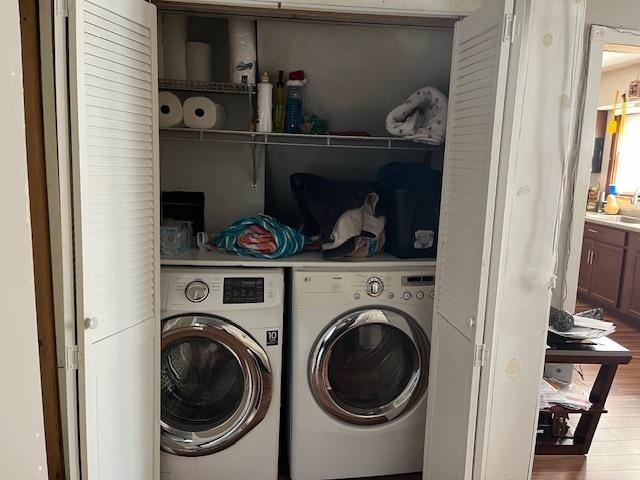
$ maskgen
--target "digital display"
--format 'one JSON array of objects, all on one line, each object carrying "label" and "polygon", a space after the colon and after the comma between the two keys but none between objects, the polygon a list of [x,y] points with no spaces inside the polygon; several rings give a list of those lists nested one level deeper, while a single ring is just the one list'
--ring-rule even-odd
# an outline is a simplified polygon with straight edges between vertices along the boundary
[{"label": "digital display", "polygon": [[223,304],[264,303],[264,278],[242,278],[236,277],[234,278],[225,278],[223,290]]}]

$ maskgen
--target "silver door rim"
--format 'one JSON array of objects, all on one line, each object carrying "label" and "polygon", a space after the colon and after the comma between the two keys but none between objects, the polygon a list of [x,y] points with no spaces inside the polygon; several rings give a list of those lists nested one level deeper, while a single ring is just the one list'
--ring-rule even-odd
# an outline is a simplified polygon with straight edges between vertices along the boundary
[{"label": "silver door rim", "polygon": [[263,420],[270,406],[273,386],[272,371],[268,356],[262,347],[245,331],[228,320],[214,315],[192,314],[194,315],[177,315],[163,320],[162,337],[162,350],[187,339],[204,339],[221,344],[234,355],[242,370],[244,379],[243,395],[240,404],[231,417],[216,427],[203,431],[196,432],[182,430],[169,425],[161,417],[161,446],[163,450],[176,455],[185,456],[198,456],[207,455],[223,450],[234,444]]},{"label": "silver door rim", "polygon": [[[320,407],[332,416],[347,423],[358,425],[374,425],[389,422],[406,412],[422,398],[427,388],[429,341],[424,331],[415,320],[402,311],[390,307],[373,306],[350,311],[334,319],[318,338],[309,358],[309,381],[311,390]],[[369,409],[355,409],[348,410],[338,403],[331,393],[332,388],[328,376],[328,366],[333,347],[339,339],[347,333],[368,324],[379,324],[397,328],[411,340],[418,358],[418,363],[404,389],[395,399],[380,407]],[[384,313],[391,313],[400,318],[390,318]]]}]

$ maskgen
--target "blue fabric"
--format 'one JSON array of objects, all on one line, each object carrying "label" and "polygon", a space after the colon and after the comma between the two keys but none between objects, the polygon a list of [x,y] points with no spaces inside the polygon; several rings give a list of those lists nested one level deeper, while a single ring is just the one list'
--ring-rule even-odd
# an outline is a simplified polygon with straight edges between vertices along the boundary
[{"label": "blue fabric", "polygon": [[[244,217],[235,222],[225,229],[214,241],[215,245],[219,248],[244,256],[272,259],[283,258],[291,256],[302,251],[305,245],[305,237],[298,231],[286,225],[267,215],[262,214],[254,217]],[[237,243],[237,239],[245,233],[246,229],[253,225],[258,225],[262,227],[273,235],[277,248],[276,252],[269,254],[262,253],[243,247]]]}]

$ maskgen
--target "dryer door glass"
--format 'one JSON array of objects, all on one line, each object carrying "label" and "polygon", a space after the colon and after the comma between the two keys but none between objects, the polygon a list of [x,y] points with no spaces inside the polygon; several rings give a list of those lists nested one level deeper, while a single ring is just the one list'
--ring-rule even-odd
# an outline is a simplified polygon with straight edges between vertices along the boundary
[{"label": "dryer door glass", "polygon": [[228,448],[263,420],[270,405],[272,384],[271,368],[266,352],[248,333],[227,320],[211,315],[174,316],[163,321],[161,364],[161,445],[164,450],[177,455],[193,456],[206,455]]},{"label": "dryer door glass", "polygon": [[395,310],[383,309],[353,311],[332,323],[317,342],[312,356],[310,378],[313,392],[320,405],[333,416],[347,422],[360,425],[384,423],[399,416],[424,396],[428,369],[429,348],[427,337],[415,320]]},{"label": "dryer door glass", "polygon": [[241,365],[232,351],[222,343],[200,338],[190,338],[173,344],[162,352],[161,369],[162,380],[161,393],[162,419],[171,426],[187,431],[200,432],[219,426],[232,417],[242,402],[244,390],[244,376]]}]

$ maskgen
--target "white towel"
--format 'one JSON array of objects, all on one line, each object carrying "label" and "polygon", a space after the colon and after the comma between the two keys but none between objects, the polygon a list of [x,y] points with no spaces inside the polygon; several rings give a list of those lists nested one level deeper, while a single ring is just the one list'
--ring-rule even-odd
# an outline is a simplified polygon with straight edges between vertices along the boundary
[{"label": "white towel", "polygon": [[438,145],[444,143],[447,115],[448,98],[434,87],[425,87],[413,93],[403,104],[390,111],[386,119],[386,129],[391,135],[408,138],[416,142]]}]

